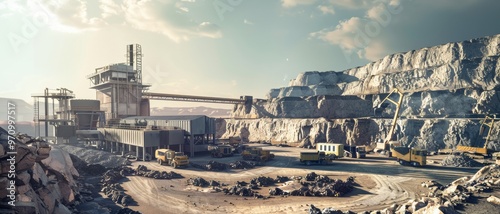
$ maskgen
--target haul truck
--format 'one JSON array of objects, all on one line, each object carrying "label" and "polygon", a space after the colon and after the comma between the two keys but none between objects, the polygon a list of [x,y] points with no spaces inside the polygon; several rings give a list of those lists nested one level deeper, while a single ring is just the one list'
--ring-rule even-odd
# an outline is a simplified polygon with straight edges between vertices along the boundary
[{"label": "haul truck", "polygon": [[160,165],[166,164],[171,166],[175,168],[180,167],[187,167],[189,163],[189,158],[182,152],[175,152],[174,150],[166,149],[157,149],[155,152],[155,157]]},{"label": "haul truck", "polygon": [[392,156],[396,158],[398,162],[402,165],[420,166],[424,166],[426,165],[426,161],[427,151],[422,149],[418,149],[403,147],[393,147],[392,150]]},{"label": "haul truck", "polygon": [[325,164],[331,161],[333,157],[332,156],[328,156],[323,152],[318,151],[316,152],[301,152],[300,155],[300,159],[299,157],[300,162],[306,164],[306,165],[317,164]]},{"label": "haul truck", "polygon": [[366,147],[364,146],[356,146],[344,145],[344,150],[348,152],[348,155],[352,158],[366,158]]}]

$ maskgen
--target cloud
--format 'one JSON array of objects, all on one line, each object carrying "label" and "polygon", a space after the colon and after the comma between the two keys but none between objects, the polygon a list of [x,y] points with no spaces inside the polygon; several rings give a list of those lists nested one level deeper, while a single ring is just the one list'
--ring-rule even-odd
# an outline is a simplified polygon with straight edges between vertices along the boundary
[{"label": "cloud", "polygon": [[[390,45],[380,35],[387,26],[392,22],[393,16],[401,12],[402,8],[399,4],[399,0],[386,0],[372,1],[358,0],[348,1],[340,0],[331,2],[346,7],[350,7],[353,2],[365,6],[371,5],[365,8],[365,17],[352,17],[346,20],[342,20],[333,28],[325,28],[319,31],[310,34],[310,38],[314,38],[322,40],[330,44],[340,47],[348,60],[355,54],[360,58],[371,60],[375,60],[380,58],[387,54],[391,53]],[[378,4],[373,4],[373,2],[378,2]]]},{"label": "cloud", "polygon": [[333,8],[334,7],[322,5],[319,5],[318,8],[323,14],[334,14],[335,12]]},{"label": "cloud", "polygon": [[[196,2],[195,0],[185,0],[181,1],[171,0],[126,0],[122,1],[112,0],[101,0],[97,1],[83,0],[47,0],[43,1],[27,1],[26,6],[16,1],[10,1],[1,4],[0,10],[18,11],[28,15],[40,13],[46,14],[49,18],[49,25],[55,30],[69,32],[79,32],[89,30],[98,30],[113,24],[123,24],[139,30],[147,31],[162,34],[168,38],[175,42],[186,41],[196,37],[217,38],[222,37],[222,33],[217,25],[209,22],[199,21],[195,21],[188,15],[189,9],[187,4],[192,4]],[[93,8],[95,7],[99,8],[98,15],[92,16],[89,15],[89,7]]]},{"label": "cloud", "polygon": [[281,0],[282,4],[282,6],[287,8],[292,7],[299,5],[308,5],[312,4],[316,2],[316,0]]},{"label": "cloud", "polygon": [[378,4],[383,1],[387,1],[385,0],[341,0],[329,0],[329,2],[331,5],[340,7],[348,9],[360,9],[367,8],[374,4]]},{"label": "cloud", "polygon": [[367,46],[363,49],[359,50],[357,53],[358,57],[367,59],[373,61],[380,59],[389,54],[393,53],[393,50],[382,42],[378,41],[373,41],[375,42],[372,42]]},{"label": "cloud", "polygon": [[355,35],[360,32],[360,28],[365,21],[358,17],[353,17],[344,21],[340,21],[338,25],[333,30],[329,29],[324,29],[320,31],[311,33],[310,36],[313,38],[317,38],[327,42],[333,45],[337,45],[346,50],[353,50],[362,47],[362,44],[357,39],[359,38]]},{"label": "cloud", "polygon": [[246,19],[245,20],[244,18],[243,23],[249,25],[254,25],[254,23]]},{"label": "cloud", "polygon": [[99,3],[100,3],[99,7],[101,10],[101,17],[105,19],[111,16],[115,16],[119,14],[121,9],[119,5],[112,0],[100,0]]},{"label": "cloud", "polygon": [[149,31],[162,34],[175,42],[186,41],[196,37],[218,38],[222,37],[222,33],[217,25],[209,22],[197,22],[192,20],[184,10],[180,9],[178,4],[174,3],[174,1],[145,1],[129,0],[124,2],[123,8],[124,10],[124,17],[127,24],[139,30]]}]

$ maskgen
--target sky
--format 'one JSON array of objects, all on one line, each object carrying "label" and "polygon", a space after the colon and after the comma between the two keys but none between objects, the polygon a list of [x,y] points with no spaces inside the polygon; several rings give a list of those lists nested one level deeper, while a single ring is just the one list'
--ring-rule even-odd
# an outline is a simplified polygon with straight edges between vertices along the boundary
[{"label": "sky", "polygon": [[[78,99],[95,99],[95,90],[89,89],[90,81],[85,77],[94,72],[96,68],[111,64],[125,62],[125,48],[127,44],[141,44],[143,51],[143,82],[151,84],[150,92],[236,98],[244,94],[264,99],[270,89],[284,87],[302,71],[338,71],[367,64],[387,55],[446,43],[499,34],[500,1],[492,0],[321,0],[78,0],[0,0],[0,57],[2,80],[0,87],[0,97],[17,98],[32,102],[32,93],[42,93],[45,88],[67,88],[73,90]],[[167,101],[153,101],[152,107],[179,107],[202,106],[232,108],[228,105]]]}]

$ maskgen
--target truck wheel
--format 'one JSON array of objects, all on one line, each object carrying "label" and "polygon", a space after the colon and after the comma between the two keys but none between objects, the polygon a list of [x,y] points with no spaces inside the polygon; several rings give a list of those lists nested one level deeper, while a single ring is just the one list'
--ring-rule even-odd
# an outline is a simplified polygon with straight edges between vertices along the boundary
[{"label": "truck wheel", "polygon": [[309,166],[311,165],[311,162],[310,161],[306,161],[306,165]]},{"label": "truck wheel", "polygon": [[162,159],[158,159],[158,161],[159,165],[163,165],[163,163]]},{"label": "truck wheel", "polygon": [[177,166],[178,168],[177,163],[174,162],[172,166],[174,167],[172,168],[177,168]]},{"label": "truck wheel", "polygon": [[400,165],[404,165],[404,161],[399,159],[398,160],[398,161]]}]

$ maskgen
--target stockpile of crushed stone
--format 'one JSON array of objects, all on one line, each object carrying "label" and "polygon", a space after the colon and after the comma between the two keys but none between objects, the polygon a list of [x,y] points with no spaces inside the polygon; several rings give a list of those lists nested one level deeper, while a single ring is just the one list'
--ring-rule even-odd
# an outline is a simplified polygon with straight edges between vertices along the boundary
[{"label": "stockpile of crushed stone", "polygon": [[123,165],[128,165],[131,163],[127,159],[119,156],[117,156],[105,151],[90,149],[74,146],[61,144],[57,144],[56,147],[60,148],[65,151],[76,156],[88,164],[98,164],[103,166],[107,168],[114,168],[119,167]]},{"label": "stockpile of crushed stone", "polygon": [[451,154],[444,158],[441,163],[442,166],[446,166],[463,167],[482,167],[483,165],[465,154],[461,153],[463,154]]}]

